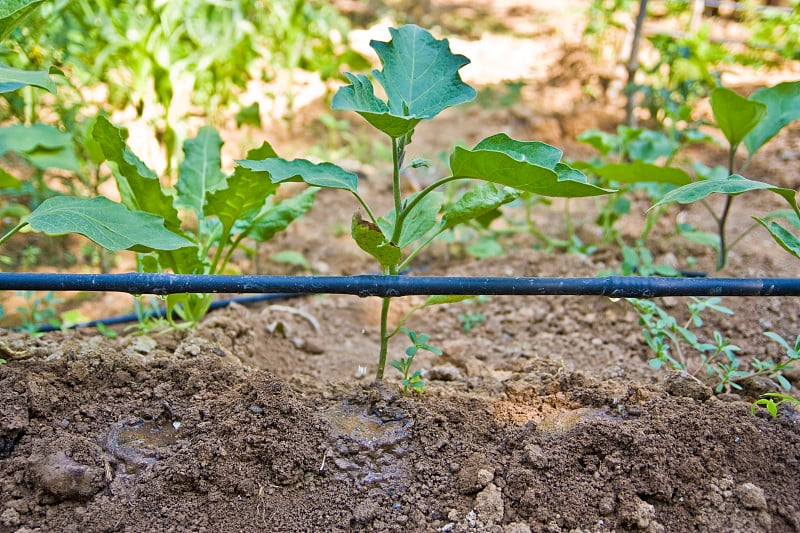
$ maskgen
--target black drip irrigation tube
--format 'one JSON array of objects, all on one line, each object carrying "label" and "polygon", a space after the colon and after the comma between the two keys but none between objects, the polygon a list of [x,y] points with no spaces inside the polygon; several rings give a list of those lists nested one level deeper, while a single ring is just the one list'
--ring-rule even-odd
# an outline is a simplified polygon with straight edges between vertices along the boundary
[{"label": "black drip irrigation tube", "polygon": [[[161,295],[181,293],[254,293],[259,295],[217,301],[212,304],[212,310],[235,302],[245,304],[263,300],[288,298],[311,294],[347,294],[359,296],[396,297],[415,295],[596,295],[612,298],[648,298],[670,296],[800,296],[800,278],[678,278],[615,276],[586,278],[506,277],[441,277],[368,275],[346,276],[310,276],[202,275],[150,274],[142,273],[108,274],[5,273],[0,273],[0,290],[77,291],[114,292]],[[110,325],[135,321],[140,317],[132,314],[79,324],[72,327],[87,327],[99,324]],[[147,316],[164,316],[165,311],[150,312]]]}]

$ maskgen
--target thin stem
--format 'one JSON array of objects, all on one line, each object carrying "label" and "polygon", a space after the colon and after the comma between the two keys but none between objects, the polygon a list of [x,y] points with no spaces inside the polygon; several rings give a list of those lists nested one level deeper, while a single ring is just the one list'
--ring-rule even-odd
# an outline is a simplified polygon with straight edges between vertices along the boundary
[{"label": "thin stem", "polygon": [[396,220],[394,233],[392,237],[392,242],[396,242],[399,238],[402,226],[405,219],[418,203],[428,194],[432,192],[439,187],[451,181],[462,179],[466,179],[459,176],[450,176],[448,177],[439,179],[427,186],[414,196],[402,210],[403,211],[396,210]]},{"label": "thin stem", "polygon": [[26,221],[22,221],[0,238],[0,245],[4,244],[9,238],[19,231],[28,224]]},{"label": "thin stem", "polygon": [[750,226],[743,232],[728,246],[728,250],[732,249],[745,237],[755,228],[759,227],[759,223],[755,223]]},{"label": "thin stem", "polygon": [[354,196],[355,196],[361,205],[365,210],[372,223],[378,225],[377,219],[372,211],[366,202],[361,195],[354,191],[353,192]]},{"label": "thin stem", "polygon": [[401,208],[400,174],[400,167],[403,154],[404,148],[398,144],[398,139],[392,136],[393,175],[393,192],[395,213],[399,215]]},{"label": "thin stem", "polygon": [[376,383],[381,383],[383,379],[388,350],[388,343],[389,339],[387,323],[388,323],[388,314],[391,301],[389,297],[382,298],[381,319],[380,347],[379,358],[376,374]]},{"label": "thin stem", "polygon": [[[733,200],[733,196],[727,194],[725,205],[722,213],[718,220],[718,230],[720,245],[716,269],[719,271],[724,267],[727,261],[727,251],[725,235],[725,226],[730,210],[731,205]],[[729,152],[729,159],[728,174],[731,175],[734,173],[734,159],[738,144],[731,146]]]}]

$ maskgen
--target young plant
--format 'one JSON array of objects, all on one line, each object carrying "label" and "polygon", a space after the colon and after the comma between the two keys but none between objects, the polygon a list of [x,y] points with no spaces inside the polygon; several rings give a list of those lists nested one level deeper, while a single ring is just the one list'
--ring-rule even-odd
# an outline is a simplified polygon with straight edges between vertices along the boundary
[{"label": "young plant", "polygon": [[412,344],[406,350],[406,356],[398,360],[389,361],[390,365],[399,371],[402,375],[401,385],[404,393],[412,391],[422,393],[425,385],[421,377],[422,373],[419,369],[409,376],[410,370],[416,355],[419,350],[425,350],[437,355],[441,355],[442,351],[438,348],[428,344],[429,338],[428,334],[414,332],[404,327],[399,329],[408,336]]},{"label": "young plant", "polygon": [[[760,89],[747,99],[728,89],[719,87],[713,91],[710,98],[714,119],[729,143],[727,176],[708,179],[702,179],[678,188],[668,193],[650,209],[655,209],[672,202],[686,204],[701,201],[717,224],[718,246],[717,270],[722,269],[727,262],[728,253],[751,229],[746,230],[729,244],[726,233],[726,225],[734,197],[745,192],[756,190],[768,190],[783,197],[792,208],[791,218],[800,217],[794,189],[778,187],[765,182],[750,180],[735,172],[734,166],[737,149],[743,143],[749,154],[742,168],[746,167],[753,155],[785,126],[800,117],[800,81],[782,83],[773,87]],[[776,221],[754,217],[784,249],[800,258],[800,239],[790,230]],[[726,200],[721,213],[717,214],[703,199],[714,193],[726,194]]]},{"label": "young plant", "polygon": [[[308,189],[295,196],[274,203],[271,199],[278,186],[239,166],[230,177],[222,173],[220,165],[221,138],[213,127],[202,127],[197,136],[184,144],[185,157],[179,168],[179,175],[174,194],[162,187],[158,178],[127,146],[122,132],[103,117],[98,117],[91,134],[113,170],[122,201],[118,204],[104,197],[86,198],[59,196],[46,200],[0,240],[0,244],[24,227],[52,234],[80,233],[110,251],[131,250],[139,253],[140,268],[147,272],[169,271],[179,274],[219,274],[225,271],[234,252],[246,237],[259,242],[267,241],[307,211],[313,203],[316,190]],[[172,294],[166,297],[168,320],[176,313],[189,326],[196,326],[207,312],[212,300],[212,294]],[[249,152],[248,157],[275,157],[275,151],[265,142],[261,147]]]},{"label": "young plant", "polygon": [[751,413],[755,414],[758,406],[763,406],[772,417],[776,419],[778,412],[778,408],[783,404],[787,404],[796,407],[800,407],[800,399],[794,398],[793,396],[783,393],[772,392],[763,394],[760,399],[756,400],[751,406]]},{"label": "young plant", "polygon": [[[508,203],[525,191],[547,196],[577,197],[604,194],[608,191],[589,183],[582,173],[561,162],[562,151],[543,143],[517,141],[504,134],[493,135],[481,141],[472,149],[456,147],[449,158],[449,174],[436,180],[416,193],[403,197],[401,187],[406,151],[419,122],[432,119],[445,109],[472,100],[477,92],[462,80],[458,71],[470,61],[465,57],[451,53],[447,39],[438,40],[418,26],[409,25],[390,29],[391,41],[374,41],[370,43],[381,61],[382,69],[373,71],[373,75],[386,94],[386,101],[377,97],[371,80],[366,75],[346,73],[350,84],[339,89],[333,99],[332,108],[356,112],[378,131],[386,135],[391,143],[392,165],[391,177],[393,210],[378,217],[359,191],[357,175],[331,163],[316,164],[304,159],[287,160],[276,157],[247,159],[238,162],[246,169],[267,174],[270,182],[300,181],[318,187],[344,190],[354,195],[364,211],[353,214],[350,233],[360,248],[376,259],[384,275],[396,276],[439,235]],[[381,312],[380,348],[375,382],[383,381],[389,340],[394,333],[389,329],[388,320],[391,296],[383,297]],[[438,189],[454,180],[469,180],[485,182],[468,190],[452,205],[443,206],[443,195]]]},{"label": "young plant", "polygon": [[[744,369],[741,359],[735,354],[741,349],[726,339],[717,331],[712,331],[713,342],[701,342],[693,329],[701,328],[704,324],[702,313],[710,309],[727,315],[734,314],[730,309],[719,304],[721,299],[714,297],[705,299],[692,298],[687,304],[690,316],[682,326],[675,317],[651,300],[628,299],[638,314],[646,343],[655,355],[648,362],[655,371],[665,367],[672,369],[684,371],[695,377],[705,374],[707,380],[711,380],[717,393],[742,388],[738,382],[754,376],[764,376],[775,380],[787,391],[792,386],[781,373],[785,370],[792,368],[792,364],[799,360],[800,338],[795,348],[790,348],[786,342],[774,333],[767,333],[768,337],[781,343],[787,349],[787,356],[777,361],[761,361],[755,358],[751,361],[749,369]],[[698,354],[692,358],[689,349]]]}]

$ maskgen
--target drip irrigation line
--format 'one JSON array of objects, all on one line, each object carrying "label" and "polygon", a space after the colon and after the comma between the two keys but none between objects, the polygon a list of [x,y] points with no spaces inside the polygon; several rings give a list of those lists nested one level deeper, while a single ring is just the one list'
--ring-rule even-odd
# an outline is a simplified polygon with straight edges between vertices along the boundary
[{"label": "drip irrigation line", "polygon": [[347,276],[259,276],[148,274],[144,273],[102,274],[0,273],[0,290],[40,290],[120,292],[134,294],[219,293],[322,294],[347,294],[359,296],[395,297],[417,295],[597,295],[615,298],[649,298],[663,296],[800,296],[800,278],[671,278],[614,276],[594,278],[538,278],[393,276],[371,275]]}]

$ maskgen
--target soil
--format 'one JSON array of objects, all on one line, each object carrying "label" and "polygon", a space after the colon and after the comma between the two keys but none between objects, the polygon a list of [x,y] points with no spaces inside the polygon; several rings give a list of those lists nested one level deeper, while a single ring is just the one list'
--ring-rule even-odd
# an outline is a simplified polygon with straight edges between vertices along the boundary
[{"label": "soil", "polygon": [[[652,370],[637,317],[629,303],[598,297],[502,297],[423,309],[408,322],[410,328],[428,333],[444,355],[420,354],[414,366],[425,370],[426,391],[421,395],[401,395],[392,370],[381,388],[371,384],[379,341],[379,300],[326,294],[252,306],[233,305],[210,314],[197,330],[122,331],[113,339],[90,329],[55,332],[36,338],[7,329],[0,330],[0,347],[8,363],[0,366],[0,532],[63,531],[454,531],[525,532],[632,531],[787,532],[800,530],[800,413],[786,406],[775,420],[761,410],[752,415],[750,402],[776,385],[768,380],[750,380],[741,391],[713,393],[710,377]],[[441,28],[459,32],[453,10],[467,9],[505,24],[502,36],[490,22],[478,37],[464,33],[464,44],[480,42],[487,72],[523,51],[562,50],[561,60],[529,64],[508,79],[525,81],[521,99],[507,107],[454,110],[419,130],[413,145],[433,154],[457,138],[469,143],[496,131],[552,142],[574,159],[592,154],[573,137],[588,127],[614,128],[623,114],[618,94],[592,99],[582,90],[598,70],[567,28],[580,22],[582,3],[473,2],[471,8],[430,1]],[[420,258],[410,275],[589,276],[620,266],[618,247],[602,247],[591,255],[545,252],[530,235],[504,239],[505,256],[476,260],[456,244],[438,244]],[[339,228],[358,206],[340,191],[321,191],[314,211],[262,250],[262,266],[274,273],[297,273],[295,267],[268,262],[274,252],[290,248],[303,253],[317,274],[358,274],[374,268]],[[780,358],[782,350],[762,334],[769,329],[793,340],[800,331],[800,299],[776,298],[724,298],[733,315],[709,314],[699,335],[706,342],[716,329],[739,346],[742,360]],[[713,272],[714,254],[671,234],[677,215],[710,231],[703,209],[694,205],[665,213],[648,243],[659,262]],[[751,232],[732,253],[729,264],[717,277],[798,277],[797,263],[758,231]],[[796,124],[784,131],[753,160],[749,176],[794,188],[800,129]],[[752,215],[783,207],[768,194],[756,194],[736,204],[731,233],[746,229]],[[597,243],[591,200],[570,205],[579,237]],[[563,203],[535,210],[534,219],[547,234],[564,236]],[[369,197],[387,196],[379,165],[360,165]],[[621,224],[624,239],[637,236],[647,201],[640,200]],[[121,305],[105,299],[82,303],[83,314],[102,314]],[[684,321],[686,298],[663,298],[658,303]],[[709,164],[725,160],[722,150],[705,148],[691,155]],[[401,298],[392,303],[395,321],[422,298]],[[483,315],[468,332],[460,316],[469,312]],[[426,181],[421,171],[407,179],[410,189]],[[784,373],[792,383],[800,383],[800,368]],[[256,268],[243,256],[238,263],[243,272]],[[391,357],[401,357],[404,345],[394,342]]]}]

